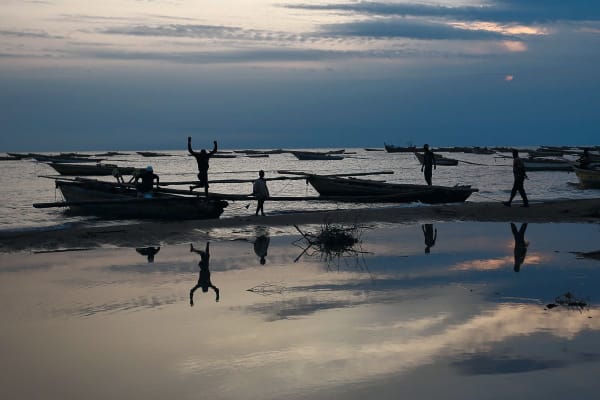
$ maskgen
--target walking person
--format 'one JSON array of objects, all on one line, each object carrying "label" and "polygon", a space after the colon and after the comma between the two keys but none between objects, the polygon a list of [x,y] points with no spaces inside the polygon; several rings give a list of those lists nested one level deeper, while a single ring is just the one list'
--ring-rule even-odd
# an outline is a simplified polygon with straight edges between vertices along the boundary
[{"label": "walking person", "polygon": [[195,187],[204,187],[205,193],[208,197],[208,180],[209,158],[217,152],[217,141],[213,141],[214,146],[212,151],[208,152],[204,149],[199,152],[193,151],[191,143],[191,136],[188,136],[188,151],[190,155],[194,156],[197,162],[199,172],[197,176],[198,176],[199,184]]},{"label": "walking person", "polygon": [[264,208],[264,204],[265,200],[269,198],[269,192],[266,181],[264,177],[264,171],[260,169],[259,174],[259,178],[254,181],[253,186],[253,194],[257,199],[258,202],[256,210],[255,215],[258,216],[260,210],[261,215],[265,217]]},{"label": "walking person", "polygon": [[518,191],[523,201],[522,207],[529,207],[529,203],[524,188],[524,180],[528,179],[523,161],[519,157],[518,151],[515,149],[512,150],[513,160],[513,169],[514,181],[509,200],[503,203],[505,206],[510,207],[513,199]]},{"label": "walking person", "polygon": [[437,166],[434,153],[429,149],[429,144],[424,144],[424,150],[423,163],[421,168],[421,172],[424,172],[424,176],[428,186],[432,186],[432,169],[436,169]]}]

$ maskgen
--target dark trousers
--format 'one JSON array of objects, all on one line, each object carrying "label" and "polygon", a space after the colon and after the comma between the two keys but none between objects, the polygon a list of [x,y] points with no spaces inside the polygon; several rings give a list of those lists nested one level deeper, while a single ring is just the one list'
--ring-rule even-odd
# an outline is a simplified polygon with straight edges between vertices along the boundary
[{"label": "dark trousers", "polygon": [[528,201],[524,188],[524,178],[515,178],[513,186],[511,192],[509,203],[511,203],[517,192],[519,193],[523,201],[524,205],[528,205]]},{"label": "dark trousers", "polygon": [[427,184],[431,186],[432,184],[432,168],[430,167],[425,167],[424,172],[424,176],[427,183]]},{"label": "dark trousers", "polygon": [[209,188],[208,179],[208,171],[200,171],[197,175],[199,182],[198,187],[202,187],[204,188],[206,193],[208,192],[208,186]]}]

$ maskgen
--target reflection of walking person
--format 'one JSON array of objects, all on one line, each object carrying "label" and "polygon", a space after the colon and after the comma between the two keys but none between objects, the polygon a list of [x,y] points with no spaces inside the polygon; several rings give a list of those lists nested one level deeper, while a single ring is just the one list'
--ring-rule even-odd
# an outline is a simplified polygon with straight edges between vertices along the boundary
[{"label": "reflection of walking person", "polygon": [[515,224],[511,222],[511,230],[513,234],[514,240],[514,271],[519,273],[520,268],[524,261],[527,252],[527,248],[529,244],[525,239],[525,232],[527,228],[527,223],[523,223],[518,231]]},{"label": "reflection of walking person", "polygon": [[154,262],[154,256],[160,251],[160,247],[147,247],[145,248],[136,248],[136,252],[137,252],[141,255],[147,256],[147,260],[149,264]]},{"label": "reflection of walking person", "polygon": [[509,200],[507,202],[503,202],[504,205],[510,207],[513,199],[518,191],[523,201],[522,207],[529,207],[528,199],[525,192],[524,187],[524,180],[528,179],[523,161],[519,158],[518,151],[515,149],[512,150],[513,160],[513,169],[514,181]]},{"label": "reflection of walking person", "polygon": [[265,215],[264,210],[264,204],[265,200],[269,198],[269,192],[264,175],[264,171],[260,169],[259,174],[259,178],[254,181],[253,186],[253,194],[257,199],[257,206],[256,210],[255,215],[258,215],[260,210],[261,215],[264,216]]},{"label": "reflection of walking person", "polygon": [[197,187],[204,187],[205,193],[207,196],[209,187],[208,180],[209,158],[217,152],[217,142],[215,141],[213,142],[214,146],[213,151],[207,152],[204,148],[199,152],[193,151],[191,143],[191,137],[188,137],[188,151],[190,155],[194,156],[197,162],[199,172],[197,176],[199,181]]},{"label": "reflection of walking person", "polygon": [[427,185],[432,185],[432,169],[436,169],[436,165],[435,156],[433,152],[429,149],[429,145],[425,143],[424,148],[423,163],[421,168],[421,172],[424,172],[424,176],[427,183]]},{"label": "reflection of walking person", "polygon": [[426,248],[425,249],[425,253],[430,253],[430,248],[434,246],[437,238],[437,229],[434,230],[433,224],[426,224],[422,225],[422,230],[424,234]]},{"label": "reflection of walking person", "polygon": [[209,248],[210,242],[207,242],[206,247],[204,251],[195,249],[193,245],[194,244],[190,244],[190,252],[194,252],[200,255],[201,259],[198,265],[200,269],[198,283],[190,291],[190,306],[194,305],[193,299],[194,293],[197,289],[201,287],[203,292],[208,292],[208,289],[211,288],[215,291],[216,295],[215,301],[219,302],[219,289],[212,284],[210,277],[209,263],[210,257]]},{"label": "reflection of walking person", "polygon": [[264,233],[263,235],[259,236],[255,239],[253,247],[255,254],[259,257],[261,265],[265,265],[268,248],[270,241],[270,237]]}]

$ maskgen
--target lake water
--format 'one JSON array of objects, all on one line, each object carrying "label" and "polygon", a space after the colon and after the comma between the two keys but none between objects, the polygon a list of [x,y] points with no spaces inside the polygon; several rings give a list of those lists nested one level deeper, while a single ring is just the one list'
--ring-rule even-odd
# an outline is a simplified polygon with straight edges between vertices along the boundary
[{"label": "lake water", "polygon": [[[379,175],[371,178],[403,183],[424,183],[419,163],[412,154],[346,149],[350,153],[342,160],[312,161],[299,161],[291,153],[272,154],[267,158],[252,158],[240,156],[235,158],[212,158],[208,179],[255,179],[259,169],[265,170],[267,178],[277,176],[277,170],[290,170],[328,174],[382,171],[393,171],[394,175]],[[92,224],[107,223],[89,218],[66,217],[60,209],[34,209],[31,204],[63,200],[60,192],[55,189],[53,180],[39,177],[43,175],[57,175],[49,165],[29,160],[16,161],[0,161],[0,205],[0,230],[47,228],[61,228],[64,224],[81,223]],[[507,199],[512,185],[512,174],[511,159],[490,155],[453,153],[444,155],[461,160],[458,166],[440,166],[434,171],[433,184],[445,185],[468,184],[479,189],[467,201],[501,201]],[[133,152],[127,155],[108,157],[105,162],[125,166],[145,167],[150,164],[163,181],[187,181],[196,179],[197,168],[195,160],[184,151],[166,151],[171,156],[146,158]],[[571,172],[544,172],[529,172],[530,179],[524,185],[532,202],[550,199],[598,197],[600,190],[582,190],[571,184],[577,182],[577,177]],[[301,210],[370,207],[375,205],[351,205],[346,203],[284,202],[267,202],[264,210],[268,213],[278,213]],[[269,188],[272,196],[316,196],[314,189],[303,180],[269,181]],[[251,184],[211,184],[211,191],[226,193],[249,194],[251,190]],[[251,214],[255,205],[247,209],[249,202],[231,202],[221,218]],[[112,176],[103,179],[113,180]]]},{"label": "lake water", "polygon": [[[357,245],[345,251],[308,247],[299,234],[280,234],[263,227],[211,231],[210,266],[212,284],[220,290],[219,302],[213,290],[194,292],[194,306],[190,307],[190,291],[199,280],[198,255],[190,252],[189,243],[161,247],[153,257],[141,249],[107,248],[78,252],[0,254],[0,347],[0,383],[2,398],[43,399],[171,398],[186,399],[401,399],[548,399],[563,398],[592,399],[600,389],[600,314],[597,304],[600,294],[600,260],[578,258],[576,252],[598,251],[600,226],[592,224],[515,224],[516,237],[509,223],[450,223],[361,226]],[[580,302],[578,307],[560,304],[567,292]],[[306,232],[318,232],[318,226],[302,226]],[[202,250],[206,243],[193,244]]]}]

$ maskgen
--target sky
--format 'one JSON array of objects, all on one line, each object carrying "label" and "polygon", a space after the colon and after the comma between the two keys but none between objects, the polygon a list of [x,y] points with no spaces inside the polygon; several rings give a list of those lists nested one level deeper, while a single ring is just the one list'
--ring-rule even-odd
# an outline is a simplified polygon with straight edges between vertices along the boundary
[{"label": "sky", "polygon": [[217,139],[221,148],[265,148],[382,147],[384,142],[399,145],[429,143],[433,146],[554,145],[598,145],[600,115],[600,0],[411,0],[407,1],[217,0],[104,0],[98,3],[80,0],[0,0],[0,151],[120,150],[137,149],[185,149],[187,136],[208,147]]}]

